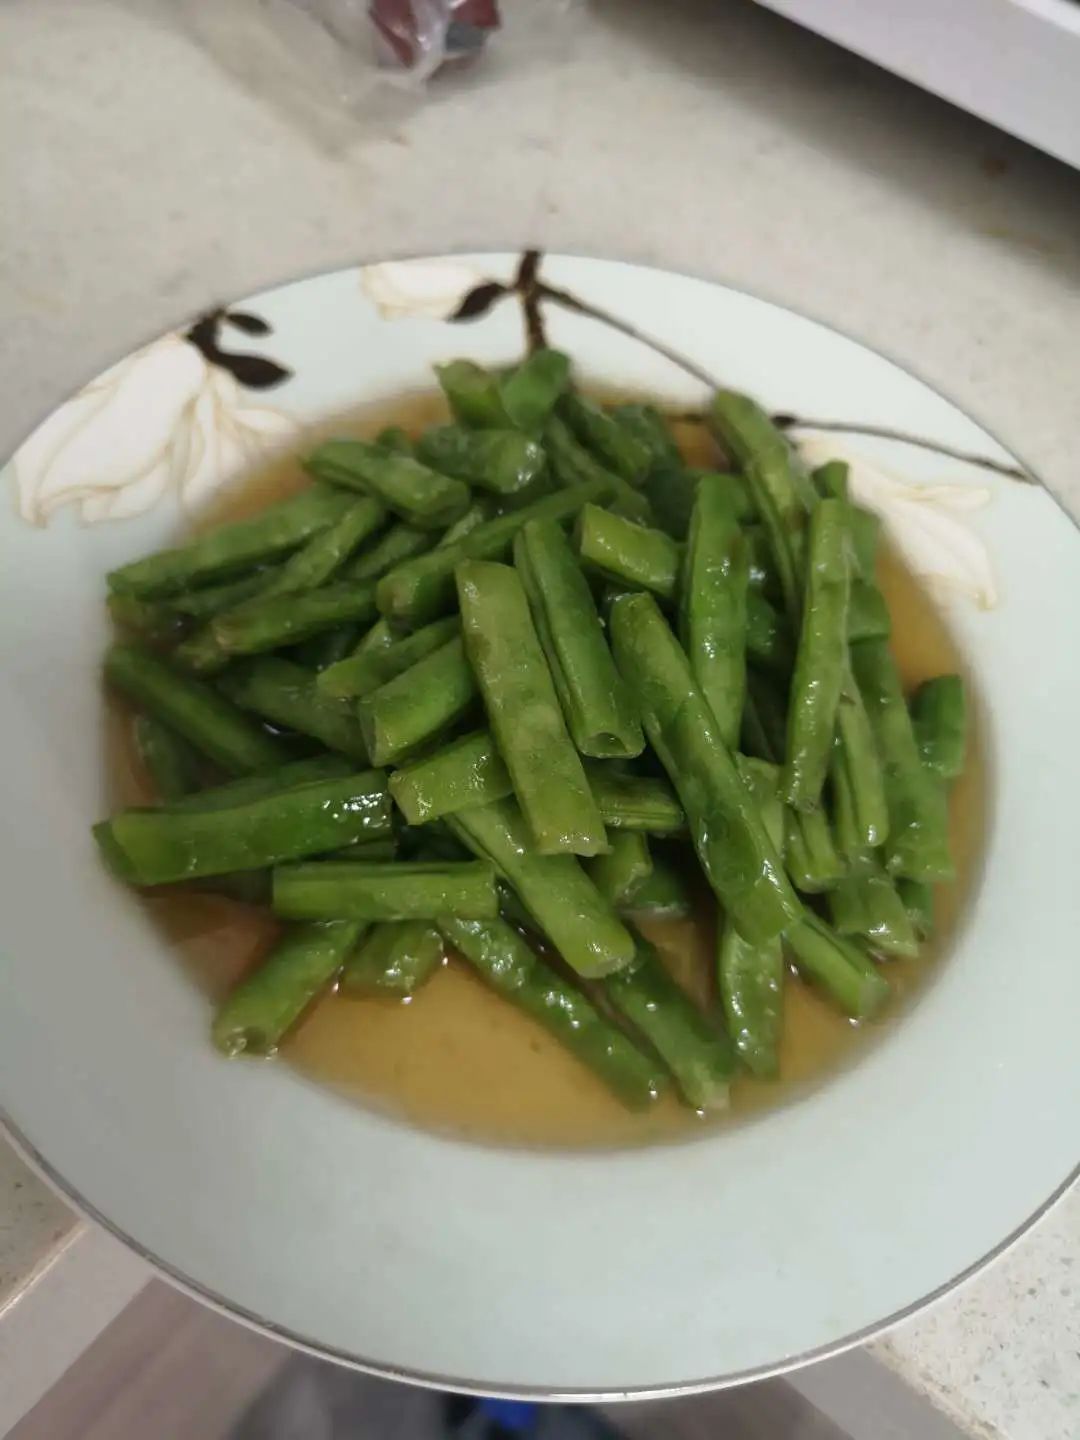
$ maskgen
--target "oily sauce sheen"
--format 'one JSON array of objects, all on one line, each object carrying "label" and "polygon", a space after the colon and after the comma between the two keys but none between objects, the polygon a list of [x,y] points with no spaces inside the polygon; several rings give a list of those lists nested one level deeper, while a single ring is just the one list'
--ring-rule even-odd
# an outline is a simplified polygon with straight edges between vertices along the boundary
[{"label": "oily sauce sheen", "polygon": [[[705,1121],[668,1095],[643,1114],[630,1112],[548,1034],[486,988],[466,964],[452,957],[411,1001],[325,995],[286,1039],[280,1056],[306,1076],[359,1102],[432,1129],[483,1141],[539,1146],[600,1147],[636,1144],[698,1132],[706,1125],[729,1124],[794,1098],[856,1058],[885,1029],[899,1022],[931,978],[969,899],[983,831],[984,795],[976,712],[966,769],[950,793],[950,835],[958,879],[936,895],[937,936],[915,961],[890,960],[881,967],[895,993],[883,1019],[856,1027],[791,972],[785,980],[781,1079],[770,1083],[739,1074],[727,1114]],[[279,929],[272,915],[222,898],[177,892],[143,899],[195,982],[215,1001],[267,952]],[[887,551],[879,563],[879,579],[893,619],[893,648],[907,689],[936,674],[964,669],[931,599]],[[704,1001],[712,1002],[715,934],[710,905],[697,918],[642,923],[673,972]],[[392,423],[414,433],[447,417],[441,395],[423,394],[350,414],[312,432],[309,441],[331,434],[371,435]],[[292,458],[264,466],[205,519],[207,527],[251,514],[308,482]],[[152,803],[153,796],[131,742],[130,713],[112,701],[108,762],[118,804]],[[709,441],[701,426],[677,425],[679,441],[690,463],[709,464]]]}]

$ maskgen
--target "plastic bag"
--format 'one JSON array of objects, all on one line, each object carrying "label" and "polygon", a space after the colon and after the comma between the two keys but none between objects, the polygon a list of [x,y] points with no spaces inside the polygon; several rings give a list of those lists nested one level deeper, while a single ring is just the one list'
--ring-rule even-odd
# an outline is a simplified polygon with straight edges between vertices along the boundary
[{"label": "plastic bag", "polygon": [[[235,0],[207,5],[206,0],[173,0],[174,7],[197,40],[230,74],[324,142],[341,145],[355,141],[359,120],[370,133],[395,127],[412,108],[436,98],[450,77],[484,78],[490,70],[520,69],[570,47],[568,19],[578,0]],[[494,67],[488,49],[498,57]]]},{"label": "plastic bag", "polygon": [[375,63],[381,70],[410,76],[414,80],[425,81],[445,65],[477,57],[491,33],[500,27],[498,0],[284,0],[306,13],[359,63]]}]

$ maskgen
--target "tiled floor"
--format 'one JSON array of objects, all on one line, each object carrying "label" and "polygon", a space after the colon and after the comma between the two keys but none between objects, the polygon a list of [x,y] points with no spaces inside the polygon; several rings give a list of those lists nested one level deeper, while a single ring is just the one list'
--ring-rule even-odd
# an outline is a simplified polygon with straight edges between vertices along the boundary
[{"label": "tiled floor", "polygon": [[[440,1398],[413,1389],[371,1379],[298,1355],[206,1309],[160,1283],[153,1281],[9,1435],[7,1440],[362,1440],[426,1440],[442,1434]],[[839,1440],[848,1438],[785,1384],[775,1381],[697,1399],[619,1407],[607,1416],[629,1440]],[[545,1440],[555,1440],[555,1426],[545,1425]]]}]

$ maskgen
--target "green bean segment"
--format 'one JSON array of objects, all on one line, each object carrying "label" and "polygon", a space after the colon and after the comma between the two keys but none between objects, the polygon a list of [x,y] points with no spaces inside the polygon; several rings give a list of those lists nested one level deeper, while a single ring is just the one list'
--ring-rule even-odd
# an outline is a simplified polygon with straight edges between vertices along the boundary
[{"label": "green bean segment", "polygon": [[572,853],[592,856],[606,846],[604,826],[579,757],[567,732],[550,672],[534,626],[521,580],[512,568],[487,562],[465,562],[456,571],[465,649],[480,686],[492,730],[538,850],[543,854]]},{"label": "green bean segment", "polygon": [[569,730],[580,754],[598,758],[630,758],[641,754],[645,740],[629,692],[612,659],[593,598],[564,533],[555,522],[533,521],[522,528],[515,540],[514,559]]},{"label": "green bean segment", "polygon": [[401,921],[451,915],[475,919],[493,918],[499,911],[492,866],[479,862],[366,862],[315,861],[310,863],[278,866],[273,874],[273,909],[287,919],[347,919],[371,921]]},{"label": "green bean segment", "polygon": [[235,1056],[244,1053],[256,1056],[269,1056],[307,1008],[331,982],[362,934],[363,926],[355,922],[337,921],[292,926],[254,972],[242,980],[218,1009],[212,1024],[212,1041],[224,1055]]},{"label": "green bean segment", "polygon": [[210,809],[137,809],[122,811],[94,830],[106,855],[119,877],[137,885],[156,885],[259,868],[317,853],[357,840],[386,833],[390,827],[391,809],[383,775],[370,771],[335,779],[312,782],[224,808]]}]

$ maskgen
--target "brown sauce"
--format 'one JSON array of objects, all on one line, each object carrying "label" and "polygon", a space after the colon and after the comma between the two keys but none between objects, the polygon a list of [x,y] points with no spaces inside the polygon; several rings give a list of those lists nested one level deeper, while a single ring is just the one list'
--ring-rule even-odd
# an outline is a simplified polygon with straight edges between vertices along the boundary
[{"label": "brown sauce", "polygon": [[[950,794],[950,833],[958,880],[936,894],[937,935],[916,961],[889,960],[882,968],[895,993],[884,1017],[857,1027],[791,972],[786,980],[780,1080],[764,1083],[741,1073],[734,1083],[731,1107],[720,1120],[703,1120],[667,1095],[644,1114],[630,1113],[547,1033],[490,991],[463,962],[453,958],[408,1002],[327,994],[284,1041],[280,1057],[310,1078],[364,1104],[429,1128],[484,1141],[535,1146],[594,1147],[632,1145],[699,1132],[708,1125],[729,1124],[791,1100],[857,1059],[864,1048],[902,1019],[934,976],[973,892],[984,831],[985,795],[980,737],[974,725],[968,766]],[[216,1001],[270,948],[279,928],[271,915],[222,898],[191,893],[158,894],[144,900],[192,979]],[[887,551],[881,557],[879,578],[892,614],[894,651],[907,688],[936,674],[965,668],[931,599]],[[700,918],[643,924],[677,977],[704,1000],[712,1000],[713,922],[705,913]],[[371,435],[386,424],[399,424],[413,433],[446,417],[441,397],[424,393],[339,418],[311,433]],[[206,526],[252,513],[307,482],[291,456],[263,467],[206,517]],[[129,715],[115,704],[109,729],[107,763],[117,806],[154,800],[131,743]],[[691,463],[708,463],[708,441],[700,426],[679,425],[678,438]]]}]

